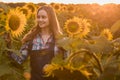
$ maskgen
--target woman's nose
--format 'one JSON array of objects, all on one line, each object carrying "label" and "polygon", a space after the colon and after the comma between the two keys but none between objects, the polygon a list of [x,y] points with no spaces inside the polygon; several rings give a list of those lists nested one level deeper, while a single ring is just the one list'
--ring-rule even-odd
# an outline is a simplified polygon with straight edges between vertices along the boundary
[{"label": "woman's nose", "polygon": [[43,21],[43,19],[41,18],[36,19],[39,21]]},{"label": "woman's nose", "polygon": [[39,17],[38,22],[43,22],[44,21],[41,17],[40,19]]}]

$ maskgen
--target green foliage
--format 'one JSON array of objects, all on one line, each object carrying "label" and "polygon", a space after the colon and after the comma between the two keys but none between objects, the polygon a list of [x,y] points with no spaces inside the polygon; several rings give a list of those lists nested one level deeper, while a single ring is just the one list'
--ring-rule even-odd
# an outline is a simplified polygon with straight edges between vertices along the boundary
[{"label": "green foliage", "polygon": [[99,37],[94,37],[90,40],[89,41],[88,48],[89,48],[91,52],[96,53],[109,54],[113,49],[113,47],[110,41],[109,42],[106,38],[102,37],[101,37],[97,36]]},{"label": "green foliage", "polygon": [[58,69],[52,72],[56,75],[55,76],[59,78],[59,80],[90,80],[87,78],[88,77],[84,75],[81,71],[75,70],[71,72],[69,69],[63,68],[63,70],[59,69]]},{"label": "green foliage", "polygon": [[63,58],[64,57],[59,54],[57,56],[56,55],[54,59],[53,57],[52,63],[47,65],[47,67],[45,67],[45,73],[47,73],[47,76],[51,76],[56,77],[60,80],[74,80],[72,79],[77,80],[89,80],[89,74],[85,69],[83,64],[81,68],[80,66],[76,68],[73,64],[72,66],[72,62],[70,63],[69,64],[69,60],[64,61]]},{"label": "green foliage", "polygon": [[120,26],[120,20],[116,21],[111,27],[111,32],[114,33],[118,30],[119,30]]},{"label": "green foliage", "polygon": [[[7,49],[7,45],[3,37],[1,35],[0,40],[0,79],[3,80],[22,80],[20,79],[24,80],[23,76],[22,75],[23,69],[22,71],[22,66],[20,66],[20,65],[16,63],[15,65],[15,62],[11,59],[9,58],[7,54],[9,50],[10,51],[14,51],[15,53],[15,50],[13,49],[9,49],[11,50]],[[18,52],[17,50],[16,52]]]},{"label": "green foliage", "polygon": [[[77,38],[65,37],[65,36],[57,41],[58,46],[62,47],[66,50],[70,52],[65,60],[63,60],[56,58],[55,59],[53,62],[54,63],[54,61],[58,61],[56,62],[55,62],[58,66],[58,69],[53,69],[51,74],[54,74],[54,76],[57,76],[60,80],[65,80],[70,79],[72,80],[74,76],[73,74],[78,75],[74,73],[74,70],[77,73],[75,70],[77,70],[81,68],[82,66],[82,70],[92,75],[85,76],[89,79],[92,80],[97,80],[95,79],[102,80],[112,80],[114,79],[119,80],[118,76],[119,77],[120,76],[119,71],[120,73],[119,67],[120,67],[119,63],[120,59],[119,60],[120,43],[120,39],[118,39],[110,41],[105,38],[106,37],[96,36],[91,36],[91,38],[81,39]],[[64,67],[67,65],[68,66],[69,64],[69,68]],[[79,72],[79,76],[81,75],[80,72],[81,70],[77,72]],[[72,78],[68,78],[68,75],[72,76],[70,77]],[[64,65],[62,64],[61,66],[61,63],[64,63]],[[73,79],[75,79],[77,80],[77,77]],[[71,70],[73,73],[70,73]],[[62,69],[60,68],[59,67],[62,67]],[[78,79],[79,80],[83,78]],[[117,46],[116,44],[117,42]],[[61,78],[62,76],[62,79]]]},{"label": "green foliage", "polygon": [[111,32],[113,33],[114,37],[115,38],[116,38],[120,37],[119,34],[120,36],[119,32],[120,33],[119,31],[120,27],[120,20],[116,21],[111,27]]},{"label": "green foliage", "polygon": [[[63,30],[64,36],[59,39],[57,43],[58,46],[61,47],[67,51],[66,53],[62,53],[62,54],[66,54],[68,56],[64,59],[63,60],[63,55],[60,54],[55,56],[50,64],[46,67],[47,71],[46,75],[49,76],[55,76],[61,80],[119,80],[120,78],[120,38],[119,33],[120,25],[119,16],[119,8],[116,8],[115,5],[111,5],[113,7],[110,7],[110,5],[110,4],[102,6],[95,4],[91,5],[87,4],[83,5],[84,4],[77,4],[73,6],[78,6],[78,9],[73,12],[65,11],[57,12],[57,16],[60,23],[60,25]],[[29,63],[29,58],[27,62],[22,65],[18,64],[7,56],[7,52],[10,51],[14,52],[18,55],[20,55],[19,50],[22,44],[21,45],[21,40],[26,33],[36,24],[35,21],[35,15],[31,15],[27,20],[27,24],[24,33],[20,37],[16,38],[9,37],[11,38],[11,42],[12,44],[11,49],[8,49],[7,44],[4,38],[4,34],[6,31],[4,26],[5,26],[6,15],[10,8],[7,4],[0,3],[0,8],[3,8],[4,12],[0,13],[0,80],[25,80],[23,76],[23,72],[25,71],[29,71],[30,70]],[[73,16],[85,18],[89,19],[89,21],[91,24],[90,29],[90,33],[89,31],[88,35],[81,39],[80,38],[72,37],[73,38],[66,36],[68,34],[64,32],[64,25],[67,20],[73,17]],[[114,38],[112,41],[110,41],[103,37],[100,37],[100,32],[106,27],[110,28]],[[13,4],[8,4],[10,5],[14,7],[14,8],[21,5],[21,6],[25,5],[25,3],[19,4],[20,3],[16,4],[11,3]],[[39,5],[44,5],[47,3],[43,4],[42,3]],[[104,9],[106,9],[106,12],[104,12]],[[109,9],[107,8],[112,8],[114,9]],[[70,4],[66,5],[69,6],[69,5]],[[118,11],[118,12],[114,12],[117,11]],[[2,16],[4,15],[5,17]]]}]

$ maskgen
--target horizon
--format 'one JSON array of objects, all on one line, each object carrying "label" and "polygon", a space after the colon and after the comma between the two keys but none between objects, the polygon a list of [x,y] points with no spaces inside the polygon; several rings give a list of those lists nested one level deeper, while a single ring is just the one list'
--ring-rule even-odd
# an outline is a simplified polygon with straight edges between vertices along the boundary
[{"label": "horizon", "polygon": [[98,4],[102,5],[107,4],[113,4],[111,3],[116,4],[120,4],[120,1],[116,0],[113,1],[107,0],[106,1],[102,0],[98,1],[100,0],[88,0],[86,1],[87,0],[82,1],[84,0],[80,1],[76,0],[78,1],[74,0],[69,1],[71,0],[63,0],[65,1],[61,0],[63,1],[55,0],[45,0],[43,1],[39,0],[33,1],[35,0],[23,0],[25,1],[19,0],[20,1],[16,0],[3,0],[5,1],[1,0],[0,1],[0,2],[7,3],[31,3],[29,2],[36,3],[47,3],[48,4],[53,3],[57,3],[70,4]]}]

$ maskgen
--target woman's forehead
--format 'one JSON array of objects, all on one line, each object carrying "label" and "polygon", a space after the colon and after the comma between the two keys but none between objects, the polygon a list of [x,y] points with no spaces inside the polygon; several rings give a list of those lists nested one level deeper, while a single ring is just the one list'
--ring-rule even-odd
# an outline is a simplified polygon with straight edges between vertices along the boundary
[{"label": "woman's forehead", "polygon": [[44,10],[42,9],[38,11],[38,15],[47,15],[47,12]]}]

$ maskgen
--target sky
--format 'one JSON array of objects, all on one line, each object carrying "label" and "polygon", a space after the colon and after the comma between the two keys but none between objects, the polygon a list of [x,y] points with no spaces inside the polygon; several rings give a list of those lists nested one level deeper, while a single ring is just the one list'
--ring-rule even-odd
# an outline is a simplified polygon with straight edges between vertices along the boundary
[{"label": "sky", "polygon": [[103,4],[111,3],[120,4],[120,0],[0,0],[0,2],[7,2],[5,3],[12,2],[14,3],[19,2],[28,2],[26,3],[30,2],[37,3],[45,2],[43,3],[49,3],[47,4],[54,2],[55,3],[59,3],[72,4],[88,4],[86,3],[90,4],[94,3]]}]

